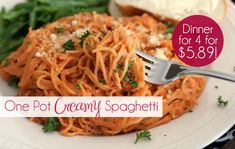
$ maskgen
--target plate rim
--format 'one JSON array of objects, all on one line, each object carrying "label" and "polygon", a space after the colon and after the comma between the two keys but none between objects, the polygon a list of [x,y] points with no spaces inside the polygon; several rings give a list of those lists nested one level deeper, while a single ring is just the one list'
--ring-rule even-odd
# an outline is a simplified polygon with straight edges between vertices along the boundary
[{"label": "plate rim", "polygon": [[[199,132],[197,129],[197,133],[204,131],[203,133],[207,133],[204,130],[209,128],[213,123],[217,122],[216,118],[222,120],[220,119],[225,119],[226,121],[226,116],[224,116],[225,113],[230,114],[232,115],[232,116],[230,116],[234,118],[232,122],[230,119],[227,123],[229,123],[229,124],[226,128],[222,129],[225,131],[220,131],[221,133],[216,134],[213,139],[211,137],[211,142],[205,141],[204,145],[201,143],[202,144],[197,146],[200,148],[202,148],[206,146],[217,139],[219,137],[222,135],[228,130],[235,124],[235,116],[234,116],[231,113],[232,111],[235,112],[235,103],[234,103],[228,107],[227,106],[225,111],[224,109],[219,116],[220,118],[217,117],[212,120],[208,125],[204,125],[204,127]],[[37,147],[32,147],[32,146],[18,140],[8,135],[1,132],[0,133],[0,147],[8,148],[12,148],[14,145],[12,144],[15,144],[17,148],[31,149],[35,149]],[[234,6],[231,1],[228,8],[229,9],[226,18],[227,16],[231,24],[232,22],[234,29],[235,27],[235,14],[234,14],[230,12],[235,12],[235,6]],[[179,149],[181,147],[183,147],[179,144],[182,143],[182,139],[181,141],[177,141],[177,142],[172,144],[165,147],[164,147],[165,149],[170,148],[176,148],[178,147],[174,145],[178,145]],[[231,99],[229,100],[235,100],[235,94],[233,94]],[[191,146],[184,146],[185,148],[188,147],[193,147]],[[190,139],[189,137],[187,140]],[[230,110],[230,113],[229,112]],[[185,140],[184,141],[185,143]]]}]

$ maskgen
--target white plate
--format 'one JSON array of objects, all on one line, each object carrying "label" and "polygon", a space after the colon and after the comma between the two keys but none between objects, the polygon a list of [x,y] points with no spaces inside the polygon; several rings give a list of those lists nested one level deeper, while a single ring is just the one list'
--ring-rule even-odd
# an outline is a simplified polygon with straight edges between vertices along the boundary
[{"label": "white plate", "polygon": [[[196,149],[204,147],[212,142],[224,133],[235,124],[235,84],[220,80],[209,78],[205,89],[199,100],[199,105],[194,108],[192,113],[186,113],[181,117],[167,124],[151,129],[152,137],[152,142],[141,142],[137,144],[133,144],[135,137],[135,133],[132,133],[124,135],[104,137],[86,136],[66,137],[62,136],[57,133],[47,134],[43,133],[40,125],[30,122],[23,118],[0,118],[0,148],[7,149],[32,149],[36,148],[41,149],[49,148],[64,149],[86,148],[91,149],[97,148],[108,149],[118,149],[123,148],[134,149],[157,149],[161,148],[168,149]],[[221,55],[215,63],[211,67],[211,69],[219,70],[223,72],[234,74],[233,68],[235,65],[235,44],[234,40],[235,36],[235,15],[233,15],[235,12],[234,6],[230,5],[227,16],[221,25],[224,33],[225,39],[224,49]],[[14,90],[7,85],[4,81],[0,80],[0,95],[14,95]],[[217,105],[217,95],[222,95],[229,100],[228,106],[224,108],[219,108]],[[18,0],[1,0],[0,6],[7,4],[9,6],[15,4]],[[214,88],[215,85],[219,86],[219,90]]]}]

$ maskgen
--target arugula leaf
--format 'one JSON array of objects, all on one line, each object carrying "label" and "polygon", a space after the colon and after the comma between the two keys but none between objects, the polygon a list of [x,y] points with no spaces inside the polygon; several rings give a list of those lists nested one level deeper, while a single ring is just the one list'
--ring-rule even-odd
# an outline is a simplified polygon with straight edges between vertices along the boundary
[{"label": "arugula leaf", "polygon": [[0,62],[2,62],[2,60],[3,60],[11,53],[7,52],[9,53],[0,53]]},{"label": "arugula leaf", "polygon": [[2,34],[4,30],[4,21],[3,17],[4,9],[2,8],[0,15],[0,35],[2,38]]},{"label": "arugula leaf", "polygon": [[138,141],[142,139],[146,139],[151,140],[151,134],[149,130],[146,129],[142,132],[136,133],[136,139],[134,143],[136,143],[134,144],[138,143]]},{"label": "arugula leaf", "polygon": [[13,23],[8,26],[4,29],[5,31],[4,30],[5,34],[1,36],[3,36],[3,38],[1,39],[6,40],[10,39],[16,36],[13,36],[17,34],[18,34],[22,28],[26,26],[27,24],[27,22],[16,22],[14,23]]},{"label": "arugula leaf", "polygon": [[48,119],[46,123],[45,123],[42,129],[43,129],[43,131],[47,133],[52,132],[58,130],[61,124],[60,123],[58,119],[59,118],[51,117],[49,118]]},{"label": "arugula leaf", "polygon": [[18,17],[23,16],[30,13],[30,9],[20,9],[18,10],[10,11],[6,13],[3,14],[3,18],[6,20],[10,21],[17,20],[17,18],[20,18]]},{"label": "arugula leaf", "polygon": [[222,96],[218,96],[217,101],[219,106],[220,105],[224,106],[224,107],[228,105],[228,100],[224,101],[226,100],[223,100]]},{"label": "arugula leaf", "polygon": [[83,33],[85,34],[81,35],[80,39],[79,37],[80,41],[79,43],[81,46],[82,47],[85,39],[90,35],[92,34],[87,30],[87,31]]},{"label": "arugula leaf", "polygon": [[[3,40],[1,41],[0,39],[0,62],[3,60],[14,50],[22,43],[23,39],[24,38],[20,38],[17,40],[9,40],[7,41]],[[8,45],[7,49],[5,49],[7,45],[8,44],[10,43],[12,44]]]},{"label": "arugula leaf", "polygon": [[36,15],[36,11],[37,1],[35,0],[33,0],[33,9],[30,13],[30,15],[29,26],[30,26],[34,29],[36,26],[36,20],[37,22]]}]

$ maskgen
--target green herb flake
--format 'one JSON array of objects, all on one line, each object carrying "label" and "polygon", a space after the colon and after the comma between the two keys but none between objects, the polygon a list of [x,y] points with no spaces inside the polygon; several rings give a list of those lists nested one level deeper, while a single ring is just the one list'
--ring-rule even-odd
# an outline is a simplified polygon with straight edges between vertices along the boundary
[{"label": "green herb flake", "polygon": [[9,58],[6,58],[3,62],[3,67],[7,67],[11,62]]},{"label": "green herb flake", "polygon": [[77,90],[78,89],[82,88],[80,87],[80,83],[77,83],[76,86]]},{"label": "green herb flake", "polygon": [[99,83],[103,84],[107,84],[106,83],[104,79],[102,79],[98,81],[100,82]]},{"label": "green herb flake", "polygon": [[44,132],[49,133],[50,132],[57,131],[58,130],[60,126],[60,123],[58,119],[59,118],[51,117],[49,118],[48,118],[47,122],[44,124],[43,128],[42,128]]},{"label": "green herb flake", "polygon": [[121,69],[122,69],[123,65],[122,64],[118,64],[114,70],[115,74],[116,73]]},{"label": "green herb flake", "polygon": [[166,31],[167,34],[172,34],[174,30],[173,28],[168,28]]},{"label": "green herb flake", "polygon": [[217,100],[218,102],[219,107],[220,106],[224,106],[224,107],[228,105],[228,100],[225,101],[225,99],[224,101],[222,96],[218,96]]},{"label": "green herb flake", "polygon": [[8,85],[13,87],[18,88],[18,83],[19,85],[20,79],[18,78],[13,78],[15,79],[8,80]]},{"label": "green herb flake", "polygon": [[130,71],[130,70],[134,64],[134,61],[130,61],[128,64],[128,69],[127,67],[128,70],[126,71]]},{"label": "green herb flake", "polygon": [[70,39],[71,40],[66,41],[62,46],[64,50],[64,51],[61,52],[65,52],[67,50],[74,50],[75,48],[75,42],[74,41]]},{"label": "green herb flake", "polygon": [[193,112],[193,110],[191,109],[189,109],[188,112]]},{"label": "green herb flake", "polygon": [[55,28],[56,33],[60,33],[58,34],[63,33],[64,33],[64,28],[62,27],[58,27],[60,28]]},{"label": "green herb flake", "polygon": [[129,77],[127,72],[124,77],[124,80],[128,82],[129,82]]},{"label": "green herb flake", "polygon": [[166,29],[165,33],[170,34],[172,34],[174,30],[174,28],[172,24],[168,22],[166,22],[165,25],[167,29]]},{"label": "green herb flake", "polygon": [[129,73],[131,69],[134,64],[134,61],[130,61],[128,64],[127,72],[126,73],[124,77],[124,80],[129,82],[130,78],[129,80],[128,72]]},{"label": "green herb flake", "polygon": [[138,83],[134,80],[132,78],[130,81],[129,79],[129,84],[134,88],[138,87]]},{"label": "green herb flake", "polygon": [[82,47],[85,40],[90,34],[91,36],[91,33],[87,30],[87,31],[83,33],[85,34],[82,34],[80,38],[79,37],[80,41],[79,43],[80,45]]},{"label": "green herb flake", "polygon": [[216,89],[218,89],[218,86],[216,85],[213,87]]},{"label": "green herb flake", "polygon": [[151,134],[149,130],[146,129],[142,132],[136,133],[136,139],[134,143],[136,143],[134,144],[138,143],[139,140],[144,139],[151,140]]},{"label": "green herb flake", "polygon": [[168,28],[172,26],[173,25],[169,22],[165,22],[164,25]]},{"label": "green herb flake", "polygon": [[130,71],[134,64],[134,61],[130,61],[128,64],[127,72],[126,73],[124,77],[125,82],[126,81],[134,88],[138,87],[138,83],[132,78],[130,78],[128,74],[129,74]]}]

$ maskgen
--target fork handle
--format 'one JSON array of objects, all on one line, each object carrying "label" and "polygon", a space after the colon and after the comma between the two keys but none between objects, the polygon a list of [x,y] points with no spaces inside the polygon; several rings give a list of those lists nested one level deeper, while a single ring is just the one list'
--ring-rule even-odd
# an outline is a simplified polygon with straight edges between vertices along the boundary
[{"label": "fork handle", "polygon": [[233,82],[235,82],[235,76],[233,75],[228,74],[216,71],[204,69],[203,68],[189,67],[184,67],[181,69],[186,69],[180,73],[182,74],[180,75],[186,75],[191,74],[191,75],[195,74],[199,75],[203,75],[216,78],[225,80]]}]

